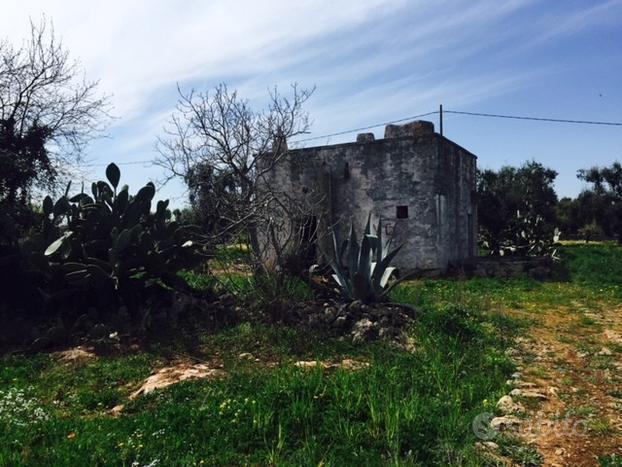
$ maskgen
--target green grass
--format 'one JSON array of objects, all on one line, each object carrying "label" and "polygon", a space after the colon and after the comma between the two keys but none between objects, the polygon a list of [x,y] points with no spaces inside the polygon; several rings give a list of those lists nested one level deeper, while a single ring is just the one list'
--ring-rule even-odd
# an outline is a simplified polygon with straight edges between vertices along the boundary
[{"label": "green grass", "polygon": [[200,273],[190,270],[183,270],[178,273],[179,276],[185,280],[190,287],[196,290],[205,290],[209,289],[214,286],[217,282],[216,278],[209,274],[204,274]]},{"label": "green grass", "polygon": [[[619,299],[619,282],[596,270],[600,256],[619,258],[620,250],[610,245],[564,247],[571,278],[569,282],[538,282],[527,279],[474,279],[466,281],[439,280],[407,283],[395,289],[393,299],[415,305],[420,315],[410,332],[416,350],[407,352],[379,343],[360,345],[286,328],[247,322],[217,334],[203,336],[192,358],[221,361],[230,376],[225,380],[185,382],[128,403],[128,395],[152,370],[167,364],[167,359],[180,354],[175,346],[157,347],[132,355],[101,358],[77,369],[61,366],[48,355],[2,357],[0,361],[0,465],[277,465],[494,465],[475,450],[471,422],[480,412],[494,412],[494,402],[509,389],[504,384],[515,368],[505,353],[513,337],[527,330],[538,307]],[[359,371],[299,369],[292,364],[299,359],[337,360],[348,357],[369,361],[370,367]],[[505,454],[526,465],[539,465],[540,457],[532,449],[513,442],[500,443]],[[288,293],[298,298],[310,293],[303,282],[289,285]],[[522,319],[510,318],[499,310],[507,306],[526,312]],[[109,415],[109,408],[125,402],[124,413],[116,419]],[[250,352],[262,362],[239,360],[241,352]],[[622,271],[607,260],[611,275],[621,279]],[[187,275],[198,289],[206,285],[199,276]],[[254,287],[248,288],[248,297],[257,292]]]},{"label": "green grass", "polygon": [[[474,278],[466,281],[452,280],[437,280],[411,281],[393,291],[392,296],[393,300],[406,302],[425,307],[440,300],[446,303],[466,303],[485,309],[494,309],[509,308],[537,313],[541,307],[575,307],[578,302],[597,310],[599,306],[622,302],[622,248],[614,244],[593,243],[588,245],[580,244],[562,247],[562,267],[566,269],[568,278],[564,280],[546,281],[539,281],[529,278]],[[581,324],[588,326],[594,322],[588,317],[584,317]]]},{"label": "green grass", "polygon": [[[417,334],[418,350],[413,353],[392,350],[380,344],[361,346],[304,335],[290,330],[247,324],[204,340],[209,352],[223,353],[230,378],[216,382],[188,382],[129,403],[122,417],[115,419],[106,414],[109,408],[124,401],[134,384],[159,365],[157,353],[101,359],[77,370],[59,366],[48,356],[5,358],[2,362],[0,397],[7,401],[7,390],[22,390],[31,410],[24,412],[9,404],[0,408],[0,461],[0,465],[51,463],[55,465],[88,464],[116,465],[147,464],[158,458],[162,465],[230,464],[250,464],[329,465],[377,465],[385,463],[408,463],[425,465],[449,458],[476,461],[470,424],[474,416],[488,408],[482,401],[500,392],[513,367],[502,351],[504,346],[490,321],[471,312],[460,319],[458,310],[443,308],[424,312]],[[303,371],[290,364],[296,358],[339,358],[347,356],[364,359],[372,363],[366,371]],[[282,362],[275,369],[241,362],[234,357],[241,351],[251,351],[257,356]]]},{"label": "green grass", "polygon": [[621,456],[617,454],[612,454],[608,456],[603,456],[598,459],[600,467],[622,467],[622,456]]},{"label": "green grass", "polygon": [[542,455],[532,446],[526,445],[516,438],[505,435],[499,435],[496,440],[500,447],[499,453],[513,460],[516,465],[527,467],[535,467],[540,466],[543,460]]}]

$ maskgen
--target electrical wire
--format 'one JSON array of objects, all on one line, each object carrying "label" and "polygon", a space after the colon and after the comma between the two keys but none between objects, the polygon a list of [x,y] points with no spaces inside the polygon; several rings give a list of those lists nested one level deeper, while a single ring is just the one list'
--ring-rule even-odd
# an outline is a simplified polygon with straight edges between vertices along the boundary
[{"label": "electrical wire", "polygon": [[423,117],[439,113],[439,111],[433,111],[427,113],[406,117],[400,119],[394,120],[388,122],[380,123],[364,127],[361,127],[330,134],[307,138],[305,139],[294,141],[291,143],[299,143],[311,141],[326,138],[348,134],[365,130],[376,128],[382,126],[393,124],[405,121]]},{"label": "electrical wire", "polygon": [[593,121],[585,120],[558,119],[554,118],[538,117],[518,116],[495,114],[481,113],[460,111],[446,110],[444,108],[443,113],[485,117],[499,118],[510,119],[527,120],[560,123],[586,124],[593,125],[622,126],[622,122]]},{"label": "electrical wire", "polygon": [[[484,117],[547,122],[593,125],[616,126],[622,126],[622,122],[584,120],[564,119],[541,117],[521,116],[473,112],[449,110],[443,109],[442,114],[449,114]],[[306,138],[294,141],[290,143],[295,144],[335,137],[398,123],[423,117],[439,114],[441,111],[432,111],[425,113],[406,117],[381,123],[374,124],[367,126],[350,129],[328,134]],[[134,165],[149,164],[153,162],[152,160],[141,160],[139,161],[118,162],[117,165]],[[108,165],[103,163],[96,163],[92,164],[85,164],[84,167],[102,167]]]}]

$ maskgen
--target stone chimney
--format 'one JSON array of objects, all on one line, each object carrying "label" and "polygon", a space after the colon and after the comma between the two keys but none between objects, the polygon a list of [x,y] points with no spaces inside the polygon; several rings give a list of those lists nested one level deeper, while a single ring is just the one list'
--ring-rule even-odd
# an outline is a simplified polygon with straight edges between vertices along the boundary
[{"label": "stone chimney", "polygon": [[364,143],[371,142],[375,141],[375,137],[373,133],[361,133],[357,135],[356,140],[357,143]]},{"label": "stone chimney", "polygon": [[432,122],[419,120],[407,123],[403,125],[396,125],[392,124],[385,127],[385,133],[384,135],[385,139],[390,139],[410,136],[415,137],[430,135],[434,135],[434,125]]}]

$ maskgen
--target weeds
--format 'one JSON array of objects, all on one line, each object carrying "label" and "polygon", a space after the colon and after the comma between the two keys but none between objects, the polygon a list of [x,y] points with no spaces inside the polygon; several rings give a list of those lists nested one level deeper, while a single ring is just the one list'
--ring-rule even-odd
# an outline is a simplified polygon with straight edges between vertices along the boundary
[{"label": "weeds", "polygon": [[[462,282],[446,280],[410,282],[393,289],[393,299],[414,305],[418,311],[417,325],[409,331],[415,344],[414,352],[406,352],[377,343],[359,345],[281,326],[247,322],[217,334],[202,336],[193,358],[221,362],[230,378],[216,381],[187,381],[128,402],[127,396],[153,369],[164,365],[162,355],[175,355],[174,349],[158,348],[136,354],[95,360],[78,369],[61,366],[46,355],[4,357],[0,362],[0,392],[3,401],[16,401],[17,394],[26,403],[3,402],[0,423],[4,427],[16,407],[28,407],[25,412],[15,412],[14,419],[31,423],[38,408],[45,414],[34,423],[12,429],[0,429],[0,465],[243,465],[494,465],[473,448],[477,440],[470,426],[476,415],[494,410],[494,402],[507,391],[505,382],[515,368],[505,352],[516,335],[526,331],[539,309],[595,300],[614,302],[618,289],[611,280],[598,284],[599,271],[582,276],[594,253],[582,246],[566,248],[580,264],[570,265],[574,281],[541,283],[528,279],[474,279]],[[240,292],[250,305],[265,306],[284,297],[302,301],[311,291],[299,279],[280,287],[268,277],[265,284],[250,282],[247,277],[236,277]],[[348,357],[366,360],[371,366],[360,371],[301,369],[292,364],[299,359],[337,360]],[[499,436],[500,453],[523,465],[539,465],[543,460],[533,448]],[[606,435],[611,426],[591,416],[593,435]],[[110,417],[108,409],[119,402],[127,405],[121,417]],[[508,306],[521,312],[522,319],[511,318],[500,310]],[[618,458],[601,458],[601,465],[615,466]],[[202,277],[184,276],[200,289]],[[240,360],[240,353],[253,353],[253,361]],[[582,388],[572,397],[581,398]],[[610,247],[589,246],[598,250]]]}]

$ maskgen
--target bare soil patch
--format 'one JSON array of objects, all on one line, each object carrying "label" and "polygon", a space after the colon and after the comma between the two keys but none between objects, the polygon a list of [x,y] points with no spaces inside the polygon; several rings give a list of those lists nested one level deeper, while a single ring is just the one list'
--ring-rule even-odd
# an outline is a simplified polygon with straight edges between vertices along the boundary
[{"label": "bare soil patch", "polygon": [[138,389],[133,392],[129,397],[130,400],[152,392],[157,389],[165,388],[183,381],[202,379],[217,379],[226,377],[229,374],[224,370],[220,368],[213,368],[203,363],[193,364],[182,362],[174,366],[162,368],[147,378]]},{"label": "bare soil patch", "polygon": [[542,309],[531,315],[537,322],[532,328],[529,337],[519,341],[520,379],[513,384],[518,385],[530,383],[530,390],[544,396],[533,399],[523,398],[527,417],[522,419],[518,433],[529,443],[535,445],[543,457],[545,466],[598,466],[598,457],[614,454],[622,455],[622,379],[619,371],[622,365],[622,355],[620,351],[618,338],[622,337],[622,308],[609,308],[595,304],[583,304],[579,307],[566,307]]}]

